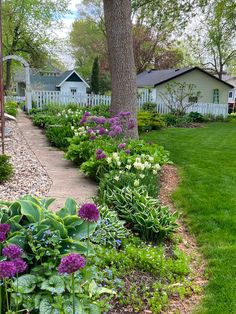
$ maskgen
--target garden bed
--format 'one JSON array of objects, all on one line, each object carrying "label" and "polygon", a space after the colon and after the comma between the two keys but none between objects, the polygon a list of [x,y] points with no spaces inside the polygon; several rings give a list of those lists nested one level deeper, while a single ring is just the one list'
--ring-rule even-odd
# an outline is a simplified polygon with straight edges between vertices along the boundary
[{"label": "garden bed", "polygon": [[9,133],[5,140],[5,151],[6,155],[10,156],[10,161],[14,169],[14,173],[13,177],[6,182],[0,185],[0,199],[7,200],[14,200],[25,194],[33,194],[39,196],[45,196],[49,190],[51,185],[51,181],[46,171],[40,163],[37,158],[28,145],[26,139],[25,139],[16,123],[11,121],[6,121],[6,128],[8,129]]}]

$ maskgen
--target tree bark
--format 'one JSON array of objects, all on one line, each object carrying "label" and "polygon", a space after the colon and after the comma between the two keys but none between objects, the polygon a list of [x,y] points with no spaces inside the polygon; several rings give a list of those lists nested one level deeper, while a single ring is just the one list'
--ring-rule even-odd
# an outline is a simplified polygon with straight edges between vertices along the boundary
[{"label": "tree bark", "polygon": [[[132,113],[132,117],[137,118],[137,93],[136,74],[133,49],[133,47],[131,13],[131,0],[103,0],[104,8],[105,24],[107,36],[109,59],[112,82],[112,96],[111,107],[112,113],[116,114],[122,111],[129,111]],[[128,131],[127,137],[138,137],[137,125],[133,129]]]},{"label": "tree bark", "polygon": [[11,60],[7,60],[6,63],[6,73],[5,88],[7,92],[10,88],[11,84]]}]

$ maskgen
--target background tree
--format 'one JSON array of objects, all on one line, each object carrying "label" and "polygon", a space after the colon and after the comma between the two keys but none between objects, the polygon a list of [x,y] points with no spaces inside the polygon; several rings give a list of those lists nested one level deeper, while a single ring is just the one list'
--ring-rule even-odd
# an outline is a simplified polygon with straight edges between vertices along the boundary
[{"label": "background tree", "polygon": [[[109,60],[112,82],[111,80],[112,94],[111,109],[115,115],[116,114],[121,111],[128,111],[132,112],[133,117],[137,118],[137,97],[136,74],[133,50],[132,30],[131,13],[131,0],[103,0],[106,31],[107,37],[109,56]],[[127,136],[138,137],[137,124],[136,127],[128,131]]]},{"label": "background tree", "polygon": [[183,116],[186,112],[187,108],[189,108],[193,103],[197,102],[197,101],[201,95],[200,91],[196,91],[196,86],[193,84],[189,84],[185,82],[183,83],[178,82],[175,82],[171,83],[167,83],[164,92],[160,93],[160,96],[163,101],[170,110],[172,114],[174,114],[178,116]]},{"label": "background tree", "polygon": [[97,56],[94,60],[93,65],[91,77],[90,88],[92,93],[97,94],[99,94],[99,60]]},{"label": "background tree", "polygon": [[224,72],[227,68],[231,68],[235,64],[236,54],[236,31],[235,22],[236,2],[233,0],[216,0],[210,2],[207,7],[204,17],[199,21],[199,25],[194,34],[190,34],[187,43],[190,48],[191,53],[195,59],[202,67],[216,75],[221,79]]},{"label": "background tree", "polygon": [[[37,0],[8,0],[3,2],[3,43],[4,55],[16,54],[22,56],[28,60],[32,65],[41,63],[46,59],[49,54],[47,47],[52,40],[52,31],[55,24],[67,11],[69,0],[49,0],[45,1]],[[6,88],[9,88],[11,79],[11,73],[12,61],[10,60],[6,62]]]}]

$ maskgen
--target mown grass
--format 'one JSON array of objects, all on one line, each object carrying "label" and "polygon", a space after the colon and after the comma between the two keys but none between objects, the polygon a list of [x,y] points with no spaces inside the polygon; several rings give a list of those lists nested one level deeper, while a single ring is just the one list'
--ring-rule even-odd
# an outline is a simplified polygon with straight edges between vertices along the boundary
[{"label": "mown grass", "polygon": [[178,166],[180,175],[182,180],[180,186],[174,194],[173,198],[177,208],[182,211],[190,230],[196,237],[198,243],[207,261],[208,266],[206,271],[209,278],[209,282],[205,290],[205,295],[202,302],[198,308],[197,313],[206,314],[228,314],[236,313],[236,120],[229,123],[213,123],[205,124],[203,128],[187,129],[179,129],[171,128],[153,132],[144,135],[143,138],[153,141],[165,146],[166,149],[170,151],[171,160]]}]

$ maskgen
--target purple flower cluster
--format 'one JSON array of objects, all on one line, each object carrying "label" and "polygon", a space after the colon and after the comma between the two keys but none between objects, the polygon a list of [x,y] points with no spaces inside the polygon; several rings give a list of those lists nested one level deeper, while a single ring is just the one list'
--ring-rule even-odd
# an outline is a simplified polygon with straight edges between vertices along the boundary
[{"label": "purple flower cluster", "polygon": [[119,149],[124,149],[126,147],[126,143],[120,143],[118,146]]},{"label": "purple flower cluster", "polygon": [[81,206],[78,213],[79,217],[83,219],[84,220],[91,222],[97,222],[99,220],[100,216],[99,211],[96,205],[92,203],[86,203]]},{"label": "purple flower cluster", "polygon": [[118,115],[121,117],[126,117],[131,115],[131,112],[127,111],[128,112],[122,111],[121,112],[120,111]]},{"label": "purple flower cluster", "polygon": [[10,225],[8,224],[0,224],[0,243],[5,241],[6,240],[7,234],[10,230]]},{"label": "purple flower cluster", "polygon": [[10,278],[15,276],[16,274],[16,267],[13,261],[4,261],[0,262],[0,279]]},{"label": "purple flower cluster", "polygon": [[92,114],[89,112],[85,112],[80,121],[79,124],[82,125],[87,122],[87,118]]},{"label": "purple flower cluster", "polygon": [[105,135],[107,132],[105,128],[103,127],[98,127],[97,129],[99,133],[99,135]]},{"label": "purple flower cluster", "polygon": [[4,261],[0,262],[0,279],[9,278],[13,277],[14,276],[19,273],[23,273],[27,268],[27,264],[21,257],[23,253],[22,249],[16,245],[15,244],[11,244],[3,248],[2,252],[3,256],[7,257],[10,261]]},{"label": "purple flower cluster", "polygon": [[9,245],[4,248],[3,248],[2,252],[3,256],[7,257],[9,259],[13,260],[18,258],[21,257],[23,252],[21,248],[18,246],[14,244],[11,244]]},{"label": "purple flower cluster", "polygon": [[58,268],[58,272],[62,274],[69,274],[73,273],[77,271],[85,266],[85,257],[84,259],[81,255],[74,253],[72,253],[62,258],[60,264]]},{"label": "purple flower cluster", "polygon": [[104,150],[99,149],[97,150],[96,151],[96,160],[100,160],[105,158],[108,156],[102,151]]},{"label": "purple flower cluster", "polygon": [[128,121],[128,128],[129,130],[134,128],[136,124],[136,119],[134,118],[130,118]]},{"label": "purple flower cluster", "polygon": [[107,121],[108,120],[104,117],[97,117],[95,116],[90,119],[97,124],[105,124]]},{"label": "purple flower cluster", "polygon": [[131,154],[131,150],[127,149],[126,151],[125,149],[125,153],[128,155]]}]

